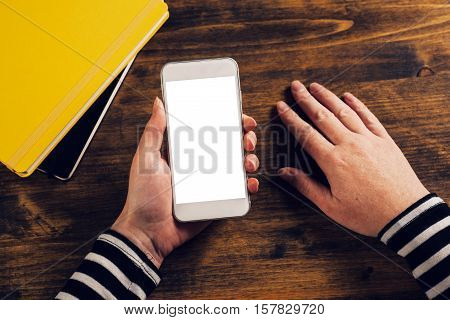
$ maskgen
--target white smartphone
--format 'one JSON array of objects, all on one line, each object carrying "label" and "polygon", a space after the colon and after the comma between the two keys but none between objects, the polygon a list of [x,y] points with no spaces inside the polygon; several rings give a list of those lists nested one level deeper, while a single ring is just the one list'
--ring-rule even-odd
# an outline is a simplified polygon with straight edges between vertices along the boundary
[{"label": "white smartphone", "polygon": [[173,203],[174,216],[179,222],[197,221],[242,216],[250,210],[250,201],[247,189],[247,179],[244,161],[241,96],[238,66],[232,58],[214,59],[169,63],[164,66],[161,72],[162,89],[166,112],[169,152],[169,160],[172,173]]}]

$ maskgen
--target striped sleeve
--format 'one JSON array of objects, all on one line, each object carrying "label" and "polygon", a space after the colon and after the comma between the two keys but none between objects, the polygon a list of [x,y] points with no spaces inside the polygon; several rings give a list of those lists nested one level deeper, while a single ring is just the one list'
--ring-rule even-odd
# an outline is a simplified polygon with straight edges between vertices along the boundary
[{"label": "striped sleeve", "polygon": [[412,205],[383,228],[378,236],[381,241],[398,254],[406,259],[412,269],[412,274],[418,281],[424,290],[429,299],[450,299],[450,221],[449,208],[445,202],[434,194],[429,194]]},{"label": "striped sleeve", "polygon": [[122,235],[109,229],[108,231],[100,235],[95,242],[92,250],[85,258],[79,267],[67,282],[62,290],[57,294],[56,299],[125,299],[129,300],[136,299],[145,299],[160,282],[160,276],[158,270],[140,249],[135,246],[132,242]]}]

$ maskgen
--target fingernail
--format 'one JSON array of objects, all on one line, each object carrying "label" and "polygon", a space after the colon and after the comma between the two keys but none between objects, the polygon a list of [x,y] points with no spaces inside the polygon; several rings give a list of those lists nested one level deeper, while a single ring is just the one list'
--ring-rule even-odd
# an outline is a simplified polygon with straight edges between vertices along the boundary
[{"label": "fingernail", "polygon": [[257,180],[256,179],[254,183],[255,185],[255,190],[256,188],[255,192],[258,192],[259,188],[259,181]]},{"label": "fingernail", "polygon": [[287,104],[281,101],[280,100],[277,104],[277,108],[280,113],[284,112],[290,108],[286,105]]},{"label": "fingernail", "polygon": [[318,84],[320,83],[314,82],[310,84],[310,90],[315,93],[321,90],[322,89],[322,85]]},{"label": "fingernail", "polygon": [[157,96],[155,100],[156,105],[157,105],[162,108],[164,108],[164,106],[162,100]]},{"label": "fingernail", "polygon": [[291,87],[293,91],[301,91],[305,89],[305,88],[301,82],[297,80],[296,80],[291,83]]},{"label": "fingernail", "polygon": [[249,125],[256,128],[257,126],[257,122],[254,118],[250,117],[245,118],[246,120],[247,121],[251,123]]},{"label": "fingernail", "polygon": [[352,102],[355,100],[354,96],[350,93],[349,92],[345,92],[343,95],[344,98],[349,101]]},{"label": "fingernail", "polygon": [[289,174],[288,169],[284,168],[282,168],[278,170],[278,173],[279,175],[284,181],[289,182],[292,180],[292,176]]},{"label": "fingernail", "polygon": [[247,161],[250,165],[248,166],[250,166],[249,170],[252,171],[256,170],[256,164],[253,160],[249,159],[247,159]]},{"label": "fingernail", "polygon": [[247,143],[247,151],[253,151],[255,149],[254,142],[250,139]]},{"label": "fingernail", "polygon": [[158,97],[155,97],[152,108],[152,114],[156,112],[155,111],[158,106]]}]

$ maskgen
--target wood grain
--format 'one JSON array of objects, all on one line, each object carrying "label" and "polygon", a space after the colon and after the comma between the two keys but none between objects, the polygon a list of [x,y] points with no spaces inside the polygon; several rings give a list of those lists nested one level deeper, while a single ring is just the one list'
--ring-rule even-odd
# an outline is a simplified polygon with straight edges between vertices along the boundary
[{"label": "wood grain", "polygon": [[379,299],[424,297],[404,262],[377,241],[347,232],[299,201],[296,193],[272,175],[281,161],[294,161],[285,143],[273,143],[273,132],[279,129],[273,111],[274,102],[285,97],[286,89],[292,79],[321,82],[339,94],[349,90],[362,99],[382,121],[404,152],[424,184],[443,198],[449,200],[449,147],[450,7],[446,1],[295,1],[291,0],[255,1],[184,0],[168,1],[171,18],[139,55],[73,179],[65,184],[37,172],[27,179],[18,178],[2,166],[0,173],[0,295],[8,298],[41,299],[53,297],[87,252],[95,236],[111,224],[120,211],[126,195],[129,166],[136,147],[140,130],[149,117],[151,100],[160,93],[159,70],[168,61],[230,56],[239,62],[245,112],[255,117],[259,123],[257,155],[262,159],[261,192],[252,198],[252,210],[245,218],[216,222],[198,237],[173,253],[166,261],[162,269],[164,280],[151,297],[156,299],[213,298],[238,299],[259,299],[372,298]]}]

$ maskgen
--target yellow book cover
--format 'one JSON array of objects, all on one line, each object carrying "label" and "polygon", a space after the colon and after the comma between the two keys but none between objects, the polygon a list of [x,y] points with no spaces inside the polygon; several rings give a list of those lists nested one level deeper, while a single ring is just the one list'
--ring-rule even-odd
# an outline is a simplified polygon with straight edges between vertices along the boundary
[{"label": "yellow book cover", "polygon": [[36,1],[22,0],[1,0],[0,5],[0,22],[2,47],[0,53],[0,161],[13,171],[22,176],[30,175],[109,84],[138,52],[168,18],[168,9],[163,0],[83,0],[69,1],[47,0]]}]

